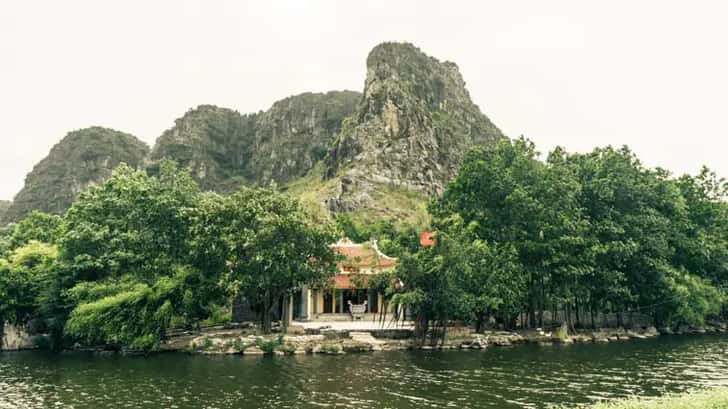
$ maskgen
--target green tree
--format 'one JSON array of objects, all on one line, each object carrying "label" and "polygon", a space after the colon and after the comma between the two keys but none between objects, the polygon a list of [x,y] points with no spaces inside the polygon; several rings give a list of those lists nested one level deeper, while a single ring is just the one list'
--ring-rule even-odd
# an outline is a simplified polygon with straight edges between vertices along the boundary
[{"label": "green tree", "polygon": [[58,253],[56,246],[36,241],[30,241],[24,246],[13,251],[8,259],[0,259],[0,322],[4,320],[13,324],[23,325],[27,324],[32,320],[39,320],[38,325],[42,325],[41,309],[47,302],[48,292],[57,270],[56,262]]},{"label": "green tree", "polygon": [[675,237],[675,264],[683,267],[688,271],[701,277],[709,279],[717,286],[728,287],[728,183],[707,168],[703,168],[698,176],[693,177],[686,175],[678,179],[677,184],[685,200],[687,208],[687,220],[681,233]]},{"label": "green tree", "polygon": [[18,223],[9,225],[4,228],[4,232],[0,234],[5,237],[0,240],[0,255],[3,254],[3,247],[5,252],[11,251],[23,246],[31,241],[35,241],[52,244],[56,243],[62,232],[62,217],[37,211],[33,211]]},{"label": "green tree", "polygon": [[[429,335],[433,343],[444,341],[446,326],[450,320],[468,317],[470,310],[465,295],[462,275],[470,274],[471,267],[467,243],[462,240],[463,232],[463,221],[459,216],[455,215],[438,222],[436,245],[431,247],[421,247],[415,252],[402,254],[396,269],[396,279],[391,284],[397,288],[391,302],[401,308],[410,307],[415,320],[415,333],[424,342]],[[430,330],[434,327],[435,331]]]},{"label": "green tree", "polygon": [[661,319],[664,323],[676,325],[684,324],[694,326],[702,326],[705,322],[706,317],[717,316],[726,300],[725,294],[713,285],[710,280],[701,278],[695,275],[683,272],[676,272],[667,277],[668,294],[664,303],[660,307],[657,312],[662,315]]},{"label": "green tree", "polygon": [[218,207],[213,217],[218,227],[214,231],[218,239],[211,244],[212,252],[223,247],[228,267],[223,276],[223,281],[232,296],[240,294],[261,308],[263,330],[268,333],[271,329],[272,315],[282,299],[293,295],[294,291],[304,285],[322,284],[331,278],[335,271],[335,255],[330,246],[336,239],[335,229],[329,225],[312,223],[307,217],[297,200],[271,189],[251,189],[245,188],[226,199],[223,205]]},{"label": "green tree", "polygon": [[114,170],[112,177],[100,186],[93,187],[80,195],[66,214],[66,229],[61,240],[62,257],[77,281],[97,280],[132,273],[141,281],[152,284],[157,277],[172,274],[176,266],[187,263],[190,253],[190,244],[191,215],[199,200],[199,189],[187,171],[180,170],[171,162],[163,162],[158,176],[152,177],[123,165]]},{"label": "green tree", "polygon": [[9,224],[4,226],[0,226],[0,258],[7,257],[8,253],[12,250],[11,242],[11,238],[15,228],[16,224]]},{"label": "green tree", "polygon": [[621,322],[625,311],[655,312],[651,306],[659,303],[670,292],[665,279],[674,269],[670,262],[674,252],[672,240],[684,225],[686,219],[685,201],[667,173],[659,169],[655,170],[646,169],[628,148],[615,149],[609,147],[584,154],[573,154],[569,159],[578,169],[582,192],[579,200],[590,225],[587,240],[591,245],[596,268],[590,278],[592,310],[610,310],[617,313]]},{"label": "green tree", "polygon": [[579,276],[585,274],[590,268],[587,257],[581,255],[588,247],[580,235],[588,226],[582,216],[578,201],[579,185],[576,173],[566,162],[565,154],[558,149],[551,155],[546,163],[540,162],[534,144],[524,139],[518,139],[513,141],[505,140],[490,148],[476,148],[467,155],[455,180],[449,184],[441,199],[432,206],[435,217],[441,219],[450,214],[459,214],[467,224],[473,223],[477,226],[474,233],[478,239],[498,247],[515,249],[523,273],[527,276],[529,322],[543,324],[543,312],[550,307],[554,310],[564,307],[569,310],[576,296]]},{"label": "green tree", "polygon": [[516,251],[512,246],[506,245],[496,246],[485,242],[479,239],[463,238],[467,249],[465,253],[468,259],[469,264],[468,268],[460,272],[458,285],[462,288],[463,300],[475,323],[476,331],[481,332],[486,318],[492,316],[507,328],[512,328],[519,313],[524,310],[527,301],[526,297],[528,289],[526,279]]},{"label": "green tree", "polygon": [[68,318],[65,329],[67,335],[88,342],[99,342],[144,349],[155,348],[176,316],[183,325],[190,326],[207,317],[213,304],[219,301],[220,293],[217,281],[222,267],[209,261],[200,251],[194,235],[200,228],[202,195],[187,171],[180,170],[171,162],[163,162],[157,175],[151,176],[123,165],[116,169],[109,181],[82,194],[67,213],[64,236],[61,241],[61,259],[67,273],[60,288],[67,290],[70,307],[66,311]]},{"label": "green tree", "polygon": [[87,344],[126,347],[136,350],[152,350],[157,348],[171,322],[172,318],[181,308],[185,290],[189,287],[185,284],[190,271],[180,267],[173,275],[159,278],[153,285],[137,282],[134,277],[123,277],[117,281],[93,282],[79,283],[68,291],[69,297],[75,305],[64,325],[66,334]]}]

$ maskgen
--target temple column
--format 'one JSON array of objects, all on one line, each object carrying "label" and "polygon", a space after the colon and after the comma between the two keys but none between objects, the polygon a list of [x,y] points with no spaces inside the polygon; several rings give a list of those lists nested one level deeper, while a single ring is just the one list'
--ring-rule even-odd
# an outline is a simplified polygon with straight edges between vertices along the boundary
[{"label": "temple column", "polygon": [[293,298],[289,295],[285,295],[283,302],[284,302],[283,309],[283,315],[282,324],[284,328],[288,328],[292,324],[293,308]]},{"label": "temple column", "polygon": [[313,306],[313,314],[314,316],[318,314],[318,304],[319,290],[317,289],[313,289],[313,298],[312,302]]},{"label": "temple column", "polygon": [[300,314],[299,318],[303,320],[309,320],[309,306],[310,290],[308,286],[303,286],[301,290],[300,310]]}]

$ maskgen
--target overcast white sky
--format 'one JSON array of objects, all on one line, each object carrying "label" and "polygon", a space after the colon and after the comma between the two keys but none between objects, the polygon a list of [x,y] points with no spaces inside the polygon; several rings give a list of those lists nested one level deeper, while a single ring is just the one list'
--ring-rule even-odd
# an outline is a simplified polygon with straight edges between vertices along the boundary
[{"label": "overcast white sky", "polygon": [[574,152],[608,144],[631,146],[649,166],[662,166],[677,173],[696,172],[703,163],[728,177],[728,122],[726,116],[728,89],[728,3],[719,1],[563,1],[478,1],[468,2],[400,1],[154,1],[65,1],[0,0],[0,199],[11,199],[22,186],[25,175],[68,131],[97,124],[131,133],[150,144],[189,108],[206,102],[247,112],[266,109],[276,100],[299,92],[363,88],[366,54],[381,41],[409,41],[439,59],[457,62],[475,102],[509,136],[525,135],[535,141],[544,153],[559,144]]}]

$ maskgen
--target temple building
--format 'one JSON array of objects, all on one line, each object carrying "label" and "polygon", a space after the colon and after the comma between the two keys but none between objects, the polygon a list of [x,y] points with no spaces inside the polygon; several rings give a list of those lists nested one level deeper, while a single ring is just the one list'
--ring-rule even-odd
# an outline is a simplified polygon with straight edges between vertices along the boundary
[{"label": "temple building", "polygon": [[343,239],[331,246],[342,258],[337,264],[337,271],[334,277],[332,288],[311,288],[305,287],[293,298],[293,318],[299,320],[352,319],[352,311],[356,313],[367,314],[379,313],[382,308],[382,295],[376,289],[369,287],[369,279],[375,275],[395,269],[398,259],[387,256],[380,251],[375,241],[360,244],[354,243],[347,239]]}]

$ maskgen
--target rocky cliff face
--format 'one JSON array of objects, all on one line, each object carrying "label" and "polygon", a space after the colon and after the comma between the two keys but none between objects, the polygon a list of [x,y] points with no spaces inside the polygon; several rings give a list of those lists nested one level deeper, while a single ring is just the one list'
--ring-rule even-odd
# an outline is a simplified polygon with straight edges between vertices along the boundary
[{"label": "rocky cliff face", "polygon": [[5,214],[12,203],[11,201],[0,200],[0,221],[2,221]]},{"label": "rocky cliff face", "polygon": [[203,188],[211,190],[224,190],[225,185],[231,183],[233,178],[248,179],[251,175],[246,172],[245,166],[251,155],[251,142],[254,136],[256,115],[241,115],[236,111],[209,105],[202,105],[188,111],[185,115],[175,121],[175,126],[165,132],[158,139],[150,155],[150,167],[154,168],[161,159],[170,159],[191,169],[193,175]]},{"label": "rocky cliff face", "polygon": [[0,351],[13,351],[36,348],[36,345],[34,341],[34,337],[28,334],[24,328],[15,326],[7,323],[4,326],[2,321],[0,321]]},{"label": "rocky cliff face", "polygon": [[98,127],[92,127],[70,132],[52,148],[48,156],[39,162],[27,176],[22,190],[18,193],[2,219],[3,224],[18,221],[33,210],[37,210],[57,214],[63,213],[70,205],[77,195],[91,185],[100,183],[111,175],[111,171],[122,162],[134,167],[141,167],[150,148],[132,135],[110,129]]},{"label": "rocky cliff face", "polygon": [[241,115],[237,111],[206,105],[191,110],[175,122],[175,126],[164,133],[158,140],[150,157],[153,164],[164,158],[172,159],[185,166],[189,167],[203,188],[221,191],[233,189],[242,185],[263,185],[273,182],[284,184],[309,172],[318,161],[323,159],[332,142],[340,131],[342,120],[353,112],[357,102],[361,99],[361,94],[349,91],[335,91],[326,93],[306,93],[290,97],[277,102],[267,111],[255,114]]},{"label": "rocky cliff face", "polygon": [[457,66],[450,62],[442,62],[426,55],[410,44],[385,43],[373,48],[367,59],[367,75],[363,97],[354,114],[346,120],[339,136],[332,146],[326,161],[326,177],[340,179],[327,202],[330,211],[349,211],[373,205],[371,191],[379,186],[395,187],[430,195],[440,193],[448,181],[456,175],[461,159],[467,150],[478,144],[488,144],[504,136],[501,132],[480,110],[472,101]]}]

